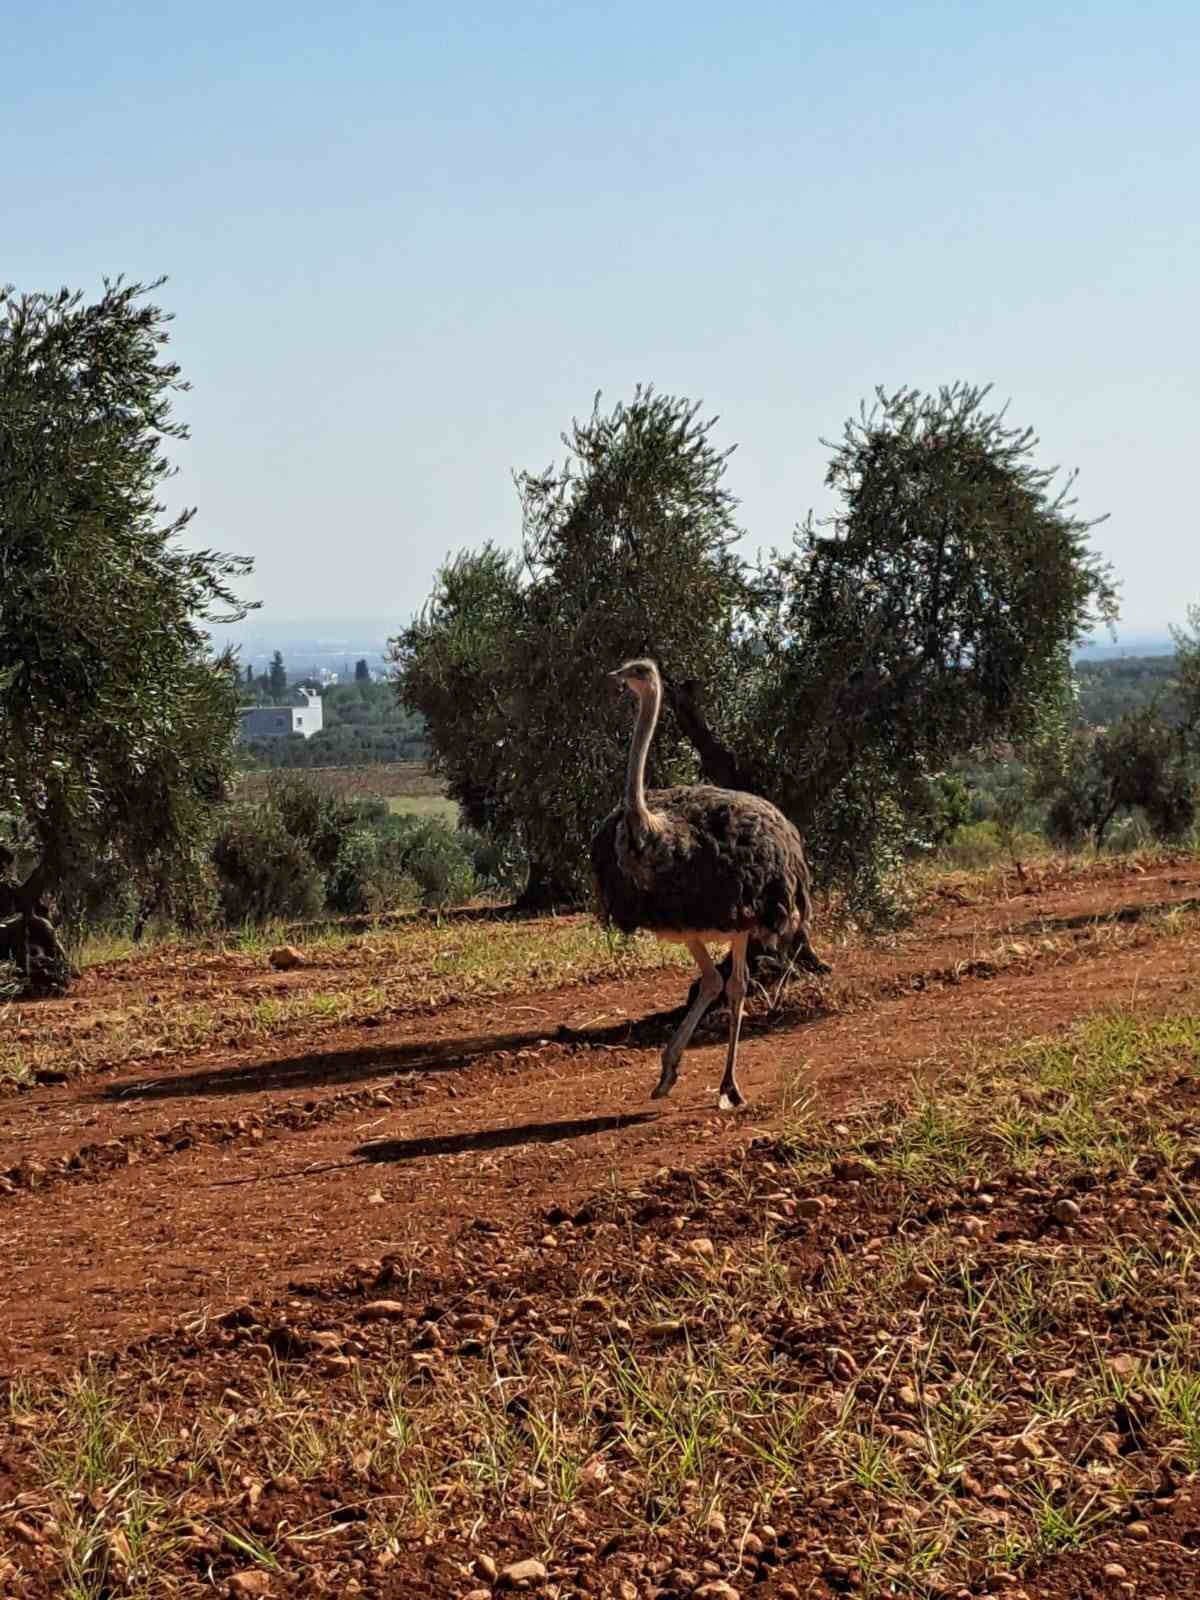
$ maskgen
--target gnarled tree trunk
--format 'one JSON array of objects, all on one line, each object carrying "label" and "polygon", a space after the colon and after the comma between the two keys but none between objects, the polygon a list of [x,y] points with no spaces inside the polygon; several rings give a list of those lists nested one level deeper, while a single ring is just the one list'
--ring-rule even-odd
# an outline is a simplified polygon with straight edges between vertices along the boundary
[{"label": "gnarled tree trunk", "polygon": [[24,883],[17,882],[13,874],[14,858],[10,852],[0,846],[0,962],[13,966],[26,993],[33,995],[66,991],[74,974],[66,952],[49,918],[49,907],[44,896],[44,884],[41,869],[36,869]]}]

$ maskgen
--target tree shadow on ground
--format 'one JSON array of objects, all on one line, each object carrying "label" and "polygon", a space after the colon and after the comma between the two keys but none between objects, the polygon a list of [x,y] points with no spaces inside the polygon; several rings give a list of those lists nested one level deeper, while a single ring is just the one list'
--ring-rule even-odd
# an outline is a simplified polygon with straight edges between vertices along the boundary
[{"label": "tree shadow on ground", "polygon": [[644,1112],[522,1124],[513,1126],[406,1139],[383,1139],[366,1143],[356,1148],[353,1154],[369,1162],[384,1163],[403,1163],[424,1158],[518,1147],[533,1144],[546,1144],[624,1129],[658,1120],[661,1112]]}]

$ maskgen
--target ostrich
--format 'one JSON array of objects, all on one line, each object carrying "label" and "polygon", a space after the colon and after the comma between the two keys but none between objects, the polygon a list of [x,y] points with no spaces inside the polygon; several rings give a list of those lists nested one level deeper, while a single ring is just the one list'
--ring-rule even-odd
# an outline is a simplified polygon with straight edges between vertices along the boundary
[{"label": "ostrich", "polygon": [[[647,755],[661,707],[662,680],[654,660],[630,660],[607,676],[632,694],[638,705],[623,802],[606,817],[591,842],[591,864],[604,919],[627,933],[644,927],[661,940],[686,944],[701,970],[697,994],[663,1052],[661,1075],[652,1098],[668,1096],[676,1081],[680,1059],[703,1014],[725,989],[730,1011],[728,1051],[719,1097],[719,1107],[726,1111],[744,1103],[736,1078],[736,1061],[747,981],[746,951],[750,938],[773,945],[781,938],[795,940],[801,965],[812,972],[829,972],[809,940],[809,875],[800,834],[774,805],[749,793],[696,784],[646,792],[644,782]],[[731,973],[724,984],[705,943],[730,941]]]}]

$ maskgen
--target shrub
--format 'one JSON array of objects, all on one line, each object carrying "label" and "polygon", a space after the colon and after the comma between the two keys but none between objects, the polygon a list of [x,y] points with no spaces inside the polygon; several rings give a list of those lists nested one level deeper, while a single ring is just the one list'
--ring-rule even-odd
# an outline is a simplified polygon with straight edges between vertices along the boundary
[{"label": "shrub", "polygon": [[315,915],[321,910],[324,896],[321,876],[308,850],[288,832],[277,812],[269,806],[241,808],[230,813],[221,827],[212,852],[221,911],[227,926],[276,919],[297,919]]},{"label": "shrub", "polygon": [[342,914],[362,914],[417,905],[421,902],[421,887],[405,867],[403,848],[377,828],[361,827],[351,830],[342,837],[337,859],[325,882],[329,908]]},{"label": "shrub", "polygon": [[400,815],[390,818],[380,831],[390,847],[401,870],[415,880],[419,887],[421,901],[425,906],[442,907],[466,899],[477,889],[475,874],[464,836],[439,820]]},{"label": "shrub", "polygon": [[528,862],[523,852],[512,840],[498,839],[470,828],[460,828],[456,836],[469,857],[475,877],[477,889],[517,895],[528,878]]}]

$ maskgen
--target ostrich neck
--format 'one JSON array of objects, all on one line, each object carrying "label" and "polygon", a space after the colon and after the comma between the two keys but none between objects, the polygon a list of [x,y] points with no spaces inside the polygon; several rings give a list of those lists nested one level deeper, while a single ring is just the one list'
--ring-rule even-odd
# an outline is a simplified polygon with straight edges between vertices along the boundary
[{"label": "ostrich neck", "polygon": [[647,757],[659,714],[659,695],[656,689],[649,689],[639,697],[639,707],[629,757],[624,804],[626,819],[641,833],[652,825],[645,797],[645,772]]}]

